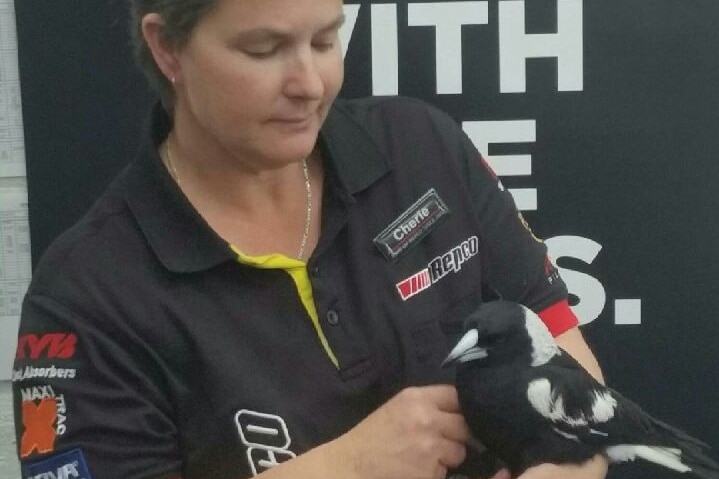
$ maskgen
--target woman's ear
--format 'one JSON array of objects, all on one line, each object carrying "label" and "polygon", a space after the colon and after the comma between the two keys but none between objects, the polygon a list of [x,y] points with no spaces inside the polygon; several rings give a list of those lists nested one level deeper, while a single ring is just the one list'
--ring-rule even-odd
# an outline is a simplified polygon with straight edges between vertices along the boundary
[{"label": "woman's ear", "polygon": [[174,84],[180,75],[180,67],[177,58],[177,52],[175,46],[168,42],[163,33],[165,23],[161,16],[157,13],[149,13],[143,17],[141,25],[143,36],[158,67],[169,81]]}]

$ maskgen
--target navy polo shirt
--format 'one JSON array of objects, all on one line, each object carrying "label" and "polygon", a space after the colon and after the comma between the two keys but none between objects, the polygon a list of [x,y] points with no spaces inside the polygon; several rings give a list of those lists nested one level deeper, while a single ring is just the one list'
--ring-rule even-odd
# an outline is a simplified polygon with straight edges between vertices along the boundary
[{"label": "navy polo shirt", "polygon": [[277,255],[249,258],[220,238],[197,213],[165,169],[156,150],[171,129],[168,118],[159,107],[154,111],[150,132],[139,153],[82,220],[51,245],[37,267],[24,304],[13,379],[19,452],[26,477],[81,467],[87,479],[246,478],[343,434],[404,387],[452,381],[450,373],[439,367],[466,314],[482,301],[497,296],[523,303],[538,312],[556,335],[577,324],[566,303],[567,289],[546,255],[546,246],[532,235],[512,201],[453,119],[423,103],[398,97],[335,102],[319,138],[326,170],[320,240],[307,263]]}]

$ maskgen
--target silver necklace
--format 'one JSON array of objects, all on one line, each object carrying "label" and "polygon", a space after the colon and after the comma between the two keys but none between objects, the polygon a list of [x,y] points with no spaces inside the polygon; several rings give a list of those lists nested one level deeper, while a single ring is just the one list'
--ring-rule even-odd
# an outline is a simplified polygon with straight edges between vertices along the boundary
[{"label": "silver necklace", "polygon": [[179,186],[180,182],[172,157],[170,143],[170,138],[168,137],[165,143],[166,149],[167,166],[172,177]]},{"label": "silver necklace", "polygon": [[[306,201],[306,214],[303,232],[298,250],[297,259],[302,260],[304,256],[307,242],[309,237],[312,215],[312,192],[311,183],[309,175],[309,170],[306,158],[302,160],[302,168],[305,185]],[[166,150],[167,164],[170,174],[179,186],[181,184],[172,156],[170,144],[170,139],[168,138],[166,142]]]},{"label": "silver necklace", "polygon": [[303,260],[305,249],[309,236],[312,214],[312,197],[311,180],[310,182],[308,167],[306,158],[302,160],[303,177],[304,175],[306,198],[306,214],[303,233],[302,236],[297,257],[299,260]]}]

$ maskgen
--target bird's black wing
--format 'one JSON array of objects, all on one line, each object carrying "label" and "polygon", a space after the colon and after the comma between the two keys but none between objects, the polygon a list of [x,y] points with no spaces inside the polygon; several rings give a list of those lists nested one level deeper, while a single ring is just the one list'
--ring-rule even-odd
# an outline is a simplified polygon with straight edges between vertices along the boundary
[{"label": "bird's black wing", "polygon": [[[637,445],[664,448],[675,451],[676,460],[690,466],[699,477],[719,478],[719,465],[706,455],[708,445],[680,430],[650,416],[639,406],[616,391],[599,383],[568,354],[563,353],[544,365],[536,368],[528,387],[528,399],[533,408],[549,423],[552,431],[574,442],[605,450],[614,446]],[[622,460],[634,458],[630,455]]]},{"label": "bird's black wing", "polygon": [[[630,444],[643,443],[658,434],[657,427],[669,427],[648,415],[637,405],[614,390],[598,382],[575,360],[567,353],[563,352],[545,365],[535,369],[535,390],[540,396],[535,395],[532,404],[544,416],[561,432],[577,437],[583,442],[605,444]],[[686,439],[693,441],[701,448],[704,444],[686,435]],[[662,445],[659,436],[653,440],[658,441],[657,445]],[[549,390],[548,400],[544,395]]]},{"label": "bird's black wing", "polygon": [[[611,443],[638,443],[652,439],[658,445],[671,445],[662,443],[661,439],[668,430],[684,441],[693,443],[696,447],[709,447],[702,442],[675,428],[659,421],[648,414],[638,405],[618,392],[598,382],[575,360],[568,353],[562,353],[537,371],[537,376],[546,378],[552,385],[554,396],[562,398],[561,404],[564,408],[565,416],[570,419],[557,421],[557,426],[565,432],[578,435],[588,441],[593,437],[606,435],[611,438]],[[583,429],[582,425],[594,430]]]},{"label": "bird's black wing", "polygon": [[566,353],[561,353],[546,364],[533,369],[527,390],[527,399],[534,410],[545,419],[555,433],[574,441],[589,444],[604,445],[608,436],[607,425],[615,415],[618,403],[614,392],[594,379],[582,366]]}]

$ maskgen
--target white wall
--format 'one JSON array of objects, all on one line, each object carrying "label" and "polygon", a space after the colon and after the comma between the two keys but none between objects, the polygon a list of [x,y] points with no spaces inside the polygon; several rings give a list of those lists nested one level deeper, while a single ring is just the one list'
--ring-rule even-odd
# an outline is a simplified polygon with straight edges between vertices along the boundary
[{"label": "white wall", "polygon": [[0,0],[0,381],[9,379],[11,374],[12,353],[15,349],[21,301],[30,280],[30,245],[27,206],[27,191],[25,158],[16,37],[14,4],[13,0]]},{"label": "white wall", "polygon": [[20,474],[19,465],[16,454],[16,443],[14,431],[11,391],[11,383],[8,381],[0,381],[0,478],[5,479],[20,479]]}]

